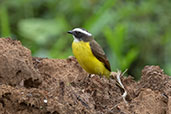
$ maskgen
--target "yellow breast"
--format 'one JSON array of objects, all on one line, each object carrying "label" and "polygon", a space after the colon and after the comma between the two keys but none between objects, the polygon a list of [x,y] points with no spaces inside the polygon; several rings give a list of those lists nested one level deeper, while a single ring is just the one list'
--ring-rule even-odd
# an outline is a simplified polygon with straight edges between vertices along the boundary
[{"label": "yellow breast", "polygon": [[74,42],[72,43],[72,47],[73,53],[77,60],[83,69],[84,68],[88,73],[93,74],[104,75],[108,77],[110,75],[110,71],[107,70],[102,62],[97,59],[93,54],[90,47],[89,42],[86,42],[80,41],[78,42]]}]

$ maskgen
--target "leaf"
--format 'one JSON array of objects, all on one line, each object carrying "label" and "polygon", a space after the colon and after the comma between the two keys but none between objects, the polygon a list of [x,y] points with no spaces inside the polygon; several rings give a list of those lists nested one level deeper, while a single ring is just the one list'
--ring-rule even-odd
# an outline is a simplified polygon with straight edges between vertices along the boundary
[{"label": "leaf", "polygon": [[30,39],[34,41],[38,44],[43,44],[47,43],[48,39],[51,37],[57,36],[58,35],[64,31],[65,27],[65,23],[63,19],[59,19],[57,20],[53,19],[49,20],[43,19],[34,18],[32,19],[27,19],[20,21],[19,26],[18,24],[19,34],[21,35],[25,38],[26,38]]},{"label": "leaf", "polygon": [[1,31],[2,37],[9,37],[11,33],[10,32],[10,27],[8,17],[8,12],[6,8],[7,7],[5,7],[1,5],[0,6],[0,17]]},{"label": "leaf", "polygon": [[96,11],[95,15],[94,15],[90,18],[88,19],[84,25],[84,28],[86,28],[94,34],[92,35],[97,35],[98,32],[102,30],[105,25],[106,27],[106,24],[112,21],[113,21],[113,15],[110,14],[114,12],[110,11],[111,9],[115,4],[116,0],[106,0],[102,6]]},{"label": "leaf", "polygon": [[119,25],[114,29],[114,33],[110,28],[106,28],[104,32],[105,36],[107,40],[107,42],[114,53],[116,53],[116,55],[120,61],[122,58],[122,54],[124,42],[125,32],[125,27],[123,25]]},{"label": "leaf", "polygon": [[131,48],[133,49],[130,49],[126,56],[125,56],[121,62],[122,62],[122,67],[121,65],[122,70],[124,70],[128,68],[129,68],[129,67],[131,64],[135,59],[138,55],[139,51],[139,49],[135,48]]}]

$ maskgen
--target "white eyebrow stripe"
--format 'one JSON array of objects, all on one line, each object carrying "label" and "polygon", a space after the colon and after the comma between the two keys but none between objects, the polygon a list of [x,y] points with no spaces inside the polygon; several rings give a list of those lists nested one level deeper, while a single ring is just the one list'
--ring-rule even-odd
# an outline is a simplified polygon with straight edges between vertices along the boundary
[{"label": "white eyebrow stripe", "polygon": [[79,28],[75,28],[74,30],[73,28],[73,31],[77,31],[83,33],[87,35],[92,36],[92,34],[84,30]]}]

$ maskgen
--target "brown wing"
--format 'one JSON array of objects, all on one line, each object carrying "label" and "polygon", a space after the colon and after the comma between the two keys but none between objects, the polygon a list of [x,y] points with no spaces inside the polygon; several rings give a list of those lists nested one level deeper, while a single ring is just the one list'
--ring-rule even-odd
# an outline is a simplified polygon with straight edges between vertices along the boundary
[{"label": "brown wing", "polygon": [[103,62],[106,68],[110,71],[111,71],[110,64],[103,50],[99,44],[94,40],[90,41],[90,46],[92,51],[94,55],[99,61]]}]

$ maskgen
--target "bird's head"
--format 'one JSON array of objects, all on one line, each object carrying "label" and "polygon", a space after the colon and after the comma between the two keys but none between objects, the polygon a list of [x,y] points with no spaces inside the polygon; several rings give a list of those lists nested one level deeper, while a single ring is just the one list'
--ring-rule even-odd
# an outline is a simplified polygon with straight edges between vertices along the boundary
[{"label": "bird's head", "polygon": [[93,39],[92,34],[85,30],[85,29],[80,28],[76,28],[70,31],[68,31],[68,33],[73,35],[74,41],[75,42],[77,42],[82,41],[87,42]]}]

